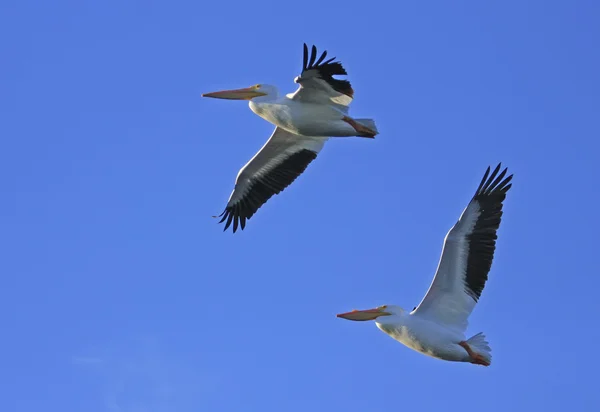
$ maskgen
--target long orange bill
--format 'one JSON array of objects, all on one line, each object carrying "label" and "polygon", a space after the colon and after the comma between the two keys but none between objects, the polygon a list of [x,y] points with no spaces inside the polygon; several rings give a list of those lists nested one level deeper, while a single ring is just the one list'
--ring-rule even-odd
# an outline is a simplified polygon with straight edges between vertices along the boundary
[{"label": "long orange bill", "polygon": [[339,318],[343,318],[348,320],[357,321],[368,321],[376,319],[380,316],[387,315],[387,313],[379,309],[370,309],[368,310],[354,310],[350,312],[339,314],[336,316]]},{"label": "long orange bill", "polygon": [[240,89],[228,90],[206,93],[202,94],[202,97],[208,97],[224,99],[241,100],[250,100],[255,97],[267,95],[266,94],[258,91],[253,87],[249,87]]}]

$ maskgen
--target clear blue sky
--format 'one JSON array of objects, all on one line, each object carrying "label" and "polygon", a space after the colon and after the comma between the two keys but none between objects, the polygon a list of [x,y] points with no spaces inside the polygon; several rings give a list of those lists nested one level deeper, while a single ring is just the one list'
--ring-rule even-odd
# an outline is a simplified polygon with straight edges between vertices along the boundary
[{"label": "clear blue sky", "polygon": [[[9,412],[368,411],[398,410],[589,411],[599,408],[597,347],[600,304],[598,300],[600,83],[600,3],[593,1],[416,2],[232,1],[6,1],[0,5],[0,188],[0,270],[3,286],[0,292],[0,397],[3,411]],[[301,68],[303,41],[336,55],[347,69],[356,93],[351,115],[376,118],[381,134],[374,140],[352,138],[330,141],[317,159],[291,187],[262,207],[242,233],[224,233],[212,215],[222,212],[239,169],[263,144],[273,127],[250,112],[246,103],[201,98],[200,93],[269,82],[290,93]],[[490,280],[471,319],[469,333],[486,332],[495,355],[491,368],[438,361],[411,351],[376,329],[374,324],[336,320],[335,313],[389,303],[411,308],[419,302],[433,277],[445,235],[471,197],[486,167],[501,160],[516,177],[509,193]]]}]

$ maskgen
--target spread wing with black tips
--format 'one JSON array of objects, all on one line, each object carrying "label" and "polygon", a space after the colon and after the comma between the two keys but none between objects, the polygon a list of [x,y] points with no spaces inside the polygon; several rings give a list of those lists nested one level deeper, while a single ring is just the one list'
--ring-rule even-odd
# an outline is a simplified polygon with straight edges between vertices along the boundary
[{"label": "spread wing with black tips", "polygon": [[225,223],[224,231],[233,225],[233,233],[239,228],[244,229],[247,221],[255,214],[258,209],[274,195],[279,193],[295,181],[298,176],[303,173],[309,164],[315,159],[322,148],[327,138],[295,135],[277,127],[269,140],[261,149],[240,171],[237,177],[234,189],[225,209],[221,215],[220,223]]},{"label": "spread wing with black tips", "polygon": [[306,101],[317,103],[331,103],[345,107],[351,103],[354,93],[351,84],[348,80],[335,78],[334,76],[344,76],[348,74],[340,62],[335,61],[335,57],[325,60],[327,56],[327,51],[323,51],[319,56],[316,46],[313,45],[309,54],[309,47],[304,43],[303,66],[302,73],[294,81],[301,85],[295,93],[288,95],[291,99]]},{"label": "spread wing with black tips", "polygon": [[495,253],[497,234],[503,212],[503,203],[510,188],[513,175],[506,177],[507,168],[500,172],[501,163],[491,173],[488,167],[475,194],[457,222],[446,236],[441,257],[435,277],[426,295],[413,313],[430,317],[464,330],[468,324],[467,319],[480,297],[486,283]]},{"label": "spread wing with black tips", "polygon": [[312,46],[310,57],[310,60],[307,64],[308,56],[308,46],[304,44],[303,70],[301,76],[309,77],[310,73],[306,73],[314,70],[318,76],[329,84],[333,89],[350,97],[353,97],[354,92],[349,81],[336,79],[332,76],[339,75],[347,75],[347,73],[340,62],[335,62],[335,57],[325,60],[328,51],[324,51],[315,63],[316,56],[318,55],[316,46]]}]

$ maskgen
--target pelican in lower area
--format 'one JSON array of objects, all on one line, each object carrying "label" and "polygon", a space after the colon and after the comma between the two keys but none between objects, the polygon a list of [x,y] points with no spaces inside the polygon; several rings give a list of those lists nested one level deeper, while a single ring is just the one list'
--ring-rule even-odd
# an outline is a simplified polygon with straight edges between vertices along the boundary
[{"label": "pelican in lower area", "polygon": [[275,86],[264,84],[258,84],[247,88],[206,93],[201,96],[224,99],[249,100],[250,109],[256,114],[276,126],[274,132],[266,143],[252,159],[239,171],[234,188],[219,223],[226,221],[224,231],[233,223],[233,233],[240,226],[243,231],[247,222],[265,202],[275,194],[279,193],[291,184],[317,156],[329,137],[342,137],[357,136],[373,139],[378,132],[373,119],[356,119],[348,116],[348,107],[352,101],[354,92],[349,81],[337,79],[332,76],[347,74],[340,62],[334,62],[335,58],[325,59],[328,53],[324,51],[317,60],[317,49],[313,45],[309,61],[308,47],[304,43],[303,69],[301,75],[293,80],[300,85],[295,92],[280,97]]},{"label": "pelican in lower area", "polygon": [[511,185],[512,175],[505,178],[507,168],[499,174],[500,163],[491,174],[488,168],[474,196],[454,226],[446,236],[440,261],[434,278],[427,293],[419,305],[409,313],[400,307],[393,305],[386,305],[367,310],[356,310],[336,316],[355,321],[364,321],[375,320],[378,328],[406,346],[428,356],[449,361],[466,362],[487,366],[491,365],[491,350],[483,334],[479,333],[467,339],[465,335],[469,316],[477,303],[487,280],[495,252],[497,233],[503,212],[503,202]]}]

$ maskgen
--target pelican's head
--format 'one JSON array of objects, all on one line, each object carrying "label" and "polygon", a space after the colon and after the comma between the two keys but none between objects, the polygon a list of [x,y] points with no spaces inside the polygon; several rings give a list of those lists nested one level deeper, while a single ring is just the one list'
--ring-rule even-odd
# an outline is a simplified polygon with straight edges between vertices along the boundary
[{"label": "pelican's head", "polygon": [[227,90],[202,94],[203,97],[208,97],[224,99],[241,100],[251,100],[267,96],[270,98],[277,98],[277,88],[273,86],[264,84],[256,84],[256,85],[241,89]]},{"label": "pelican's head", "polygon": [[405,312],[401,307],[394,305],[384,305],[373,309],[363,310],[355,310],[346,313],[338,314],[337,317],[342,318],[349,320],[356,321],[366,321],[375,320],[382,316],[388,316],[401,315]]}]

